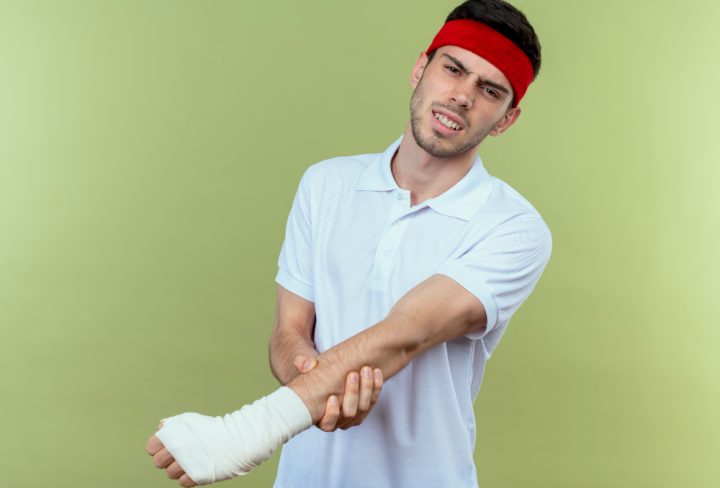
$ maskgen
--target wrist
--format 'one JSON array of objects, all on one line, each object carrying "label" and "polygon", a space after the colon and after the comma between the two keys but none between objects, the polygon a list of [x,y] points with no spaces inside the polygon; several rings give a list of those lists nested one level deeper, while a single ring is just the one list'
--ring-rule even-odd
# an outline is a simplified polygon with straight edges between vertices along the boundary
[{"label": "wrist", "polygon": [[311,415],[313,423],[317,423],[324,415],[326,403],[329,396],[334,395],[342,397],[344,387],[346,370],[339,369],[340,366],[331,358],[326,358],[324,353],[317,358],[318,364],[314,369],[308,372],[297,376],[286,385],[290,388],[302,399]]}]

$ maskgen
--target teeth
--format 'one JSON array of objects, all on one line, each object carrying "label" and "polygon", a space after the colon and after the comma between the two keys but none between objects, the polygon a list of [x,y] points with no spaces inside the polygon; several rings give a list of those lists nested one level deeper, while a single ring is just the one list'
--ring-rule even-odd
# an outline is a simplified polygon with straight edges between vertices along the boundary
[{"label": "teeth", "polygon": [[460,126],[443,115],[442,114],[434,113],[433,111],[433,115],[445,126],[454,130],[460,130]]}]

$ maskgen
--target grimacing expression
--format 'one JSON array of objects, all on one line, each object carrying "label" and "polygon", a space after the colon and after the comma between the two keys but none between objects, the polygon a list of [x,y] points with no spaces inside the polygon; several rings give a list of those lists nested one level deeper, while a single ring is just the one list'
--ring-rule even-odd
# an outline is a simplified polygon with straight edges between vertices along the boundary
[{"label": "grimacing expression", "polygon": [[[513,95],[500,92],[494,87],[476,83],[475,78],[465,70],[480,72],[485,78],[491,78],[509,87],[509,83],[499,70],[475,54],[454,46],[448,46],[437,51],[431,62],[426,65],[411,98],[410,106],[411,116],[411,129],[418,146],[434,157],[445,158],[462,154],[474,149],[495,129],[505,116]],[[439,117],[454,127],[446,127],[438,118]],[[460,66],[454,61],[459,61]]]}]

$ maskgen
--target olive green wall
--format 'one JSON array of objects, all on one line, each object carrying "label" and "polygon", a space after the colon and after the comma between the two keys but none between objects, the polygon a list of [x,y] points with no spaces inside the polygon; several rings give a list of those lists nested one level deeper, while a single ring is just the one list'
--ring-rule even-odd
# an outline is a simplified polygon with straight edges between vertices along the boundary
[{"label": "olive green wall", "polygon": [[[455,3],[444,0],[275,2],[145,1],[0,1],[0,477],[1,486],[114,487],[175,485],[152,468],[143,446],[160,418],[187,410],[219,415],[270,391],[276,385],[267,365],[266,346],[274,315],[274,276],[286,218],[300,175],[308,164],[336,155],[381,151],[403,131],[408,115],[410,68]],[[553,232],[555,253],[535,293],[517,314],[490,364],[478,401],[478,470],[482,488],[710,487],[720,479],[719,352],[720,144],[716,135],[720,122],[719,4],[709,1],[570,2],[517,0],[539,33],[544,49],[543,70],[522,104],[524,114],[509,133],[480,146],[487,168],[519,190],[541,211]],[[226,486],[271,487],[278,458]]]}]

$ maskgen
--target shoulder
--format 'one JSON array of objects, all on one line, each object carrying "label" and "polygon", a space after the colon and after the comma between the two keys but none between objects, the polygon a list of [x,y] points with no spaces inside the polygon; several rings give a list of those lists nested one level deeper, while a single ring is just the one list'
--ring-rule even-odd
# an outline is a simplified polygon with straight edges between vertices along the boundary
[{"label": "shoulder", "polygon": [[380,157],[382,153],[370,153],[364,154],[332,157],[312,164],[306,169],[303,179],[307,179],[310,186],[331,184],[338,185],[347,184],[354,185],[362,173]]},{"label": "shoulder", "polygon": [[482,208],[486,212],[519,216],[542,218],[538,210],[524,197],[515,189],[507,183],[500,179],[492,176],[493,186],[485,206]]},{"label": "shoulder", "polygon": [[485,203],[473,217],[471,225],[475,238],[479,234],[486,236],[521,232],[526,235],[532,236],[532,240],[551,245],[552,237],[550,229],[540,213],[529,201],[510,185],[497,177],[491,176],[492,186],[490,193]]}]

